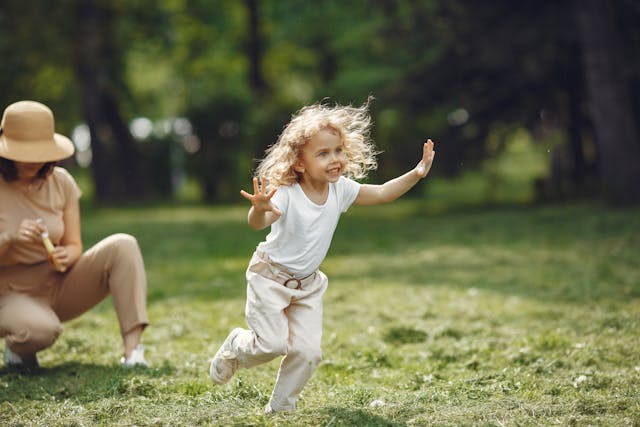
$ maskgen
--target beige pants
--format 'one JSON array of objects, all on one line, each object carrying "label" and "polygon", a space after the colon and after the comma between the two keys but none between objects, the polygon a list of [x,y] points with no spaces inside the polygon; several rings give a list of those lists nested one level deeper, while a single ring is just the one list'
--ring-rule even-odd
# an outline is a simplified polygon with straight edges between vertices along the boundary
[{"label": "beige pants", "polygon": [[246,320],[250,329],[240,333],[232,342],[232,351],[237,355],[238,367],[249,368],[283,355],[275,386],[269,404],[275,410],[295,410],[297,398],[317,367],[322,358],[321,347],[323,306],[322,297],[328,286],[327,277],[319,270],[311,280],[305,282],[300,289],[291,289],[283,285],[281,281],[276,281],[257,273],[265,262],[255,254],[246,273],[247,284]]},{"label": "beige pants", "polygon": [[29,359],[37,352],[52,345],[62,331],[61,323],[79,316],[102,301],[107,295],[111,294],[119,323],[122,336],[138,325],[147,326],[148,320],[146,310],[146,276],[142,256],[136,239],[126,234],[115,234],[101,241],[84,253],[68,271],[62,274],[55,272],[48,262],[28,266],[20,265],[0,268],[0,337],[4,337],[10,349],[23,358]]}]

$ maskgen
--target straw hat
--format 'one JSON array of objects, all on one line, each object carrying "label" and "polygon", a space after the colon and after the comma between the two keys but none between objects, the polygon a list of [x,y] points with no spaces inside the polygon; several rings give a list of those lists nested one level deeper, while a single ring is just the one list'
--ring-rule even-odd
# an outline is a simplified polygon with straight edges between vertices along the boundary
[{"label": "straw hat", "polygon": [[52,112],[46,105],[33,101],[19,101],[8,106],[4,111],[0,125],[0,156],[13,161],[38,163],[43,162],[52,162],[64,159],[71,156],[74,152],[74,145],[68,138],[54,132],[54,117]]}]

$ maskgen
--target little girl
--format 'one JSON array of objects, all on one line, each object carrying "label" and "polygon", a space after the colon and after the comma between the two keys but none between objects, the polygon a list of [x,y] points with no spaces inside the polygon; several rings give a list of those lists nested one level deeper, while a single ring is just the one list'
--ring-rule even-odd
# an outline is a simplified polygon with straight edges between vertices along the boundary
[{"label": "little girl", "polygon": [[284,355],[266,412],[295,410],[297,398],[321,360],[322,297],[327,288],[328,278],[318,269],[325,257],[340,216],[353,203],[360,205],[373,205],[391,202],[405,193],[429,172],[435,155],[431,139],[424,143],[422,160],[410,171],[381,185],[360,184],[352,179],[364,178],[376,165],[374,146],[369,137],[371,124],[367,103],[358,108],[349,106],[332,106],[318,103],[303,108],[293,116],[276,143],[267,149],[265,158],[260,162],[253,180],[254,195],[241,190],[241,195],[252,203],[248,216],[248,225],[257,230],[271,226],[271,231],[257,247],[246,272],[247,287],[246,320],[250,329],[234,328],[215,355],[210,366],[210,377],[215,384],[227,383],[238,368],[249,368]]}]

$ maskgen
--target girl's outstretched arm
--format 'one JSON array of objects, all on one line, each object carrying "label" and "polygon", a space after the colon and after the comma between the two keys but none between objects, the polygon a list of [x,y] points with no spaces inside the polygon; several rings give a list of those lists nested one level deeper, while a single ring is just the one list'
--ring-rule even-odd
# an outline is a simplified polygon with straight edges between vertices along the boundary
[{"label": "girl's outstretched arm", "polygon": [[381,185],[376,185],[362,184],[354,203],[358,205],[374,205],[392,202],[412,188],[417,182],[428,174],[435,156],[434,144],[429,138],[423,146],[423,157],[416,167],[410,171]]},{"label": "girl's outstretched arm", "polygon": [[251,202],[252,206],[249,211],[248,216],[248,223],[251,228],[258,230],[268,227],[276,221],[283,213],[271,203],[271,199],[276,192],[275,188],[267,193],[266,190],[266,179],[261,177],[261,185],[258,184],[258,179],[254,177],[253,179],[254,193],[253,195],[241,190],[240,194],[245,198]]}]

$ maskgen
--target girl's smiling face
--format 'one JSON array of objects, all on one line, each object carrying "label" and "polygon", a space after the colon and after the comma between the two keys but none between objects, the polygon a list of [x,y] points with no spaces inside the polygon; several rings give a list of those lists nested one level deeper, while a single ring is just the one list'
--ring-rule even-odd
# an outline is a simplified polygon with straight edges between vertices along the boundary
[{"label": "girl's smiling face", "polygon": [[324,128],[317,133],[303,146],[300,157],[294,168],[302,177],[302,181],[314,186],[321,185],[325,185],[331,182],[337,182],[344,170],[346,162],[343,144],[340,134],[332,128]]}]

